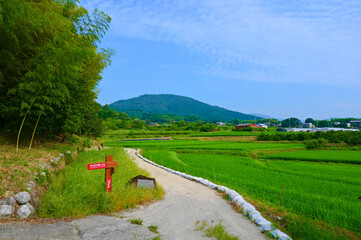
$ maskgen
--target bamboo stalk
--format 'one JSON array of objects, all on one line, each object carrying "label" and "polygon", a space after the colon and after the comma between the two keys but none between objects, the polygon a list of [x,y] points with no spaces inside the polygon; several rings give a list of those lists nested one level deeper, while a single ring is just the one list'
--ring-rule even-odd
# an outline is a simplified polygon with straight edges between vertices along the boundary
[{"label": "bamboo stalk", "polygon": [[39,115],[35,126],[34,129],[31,140],[29,146],[29,150],[30,150],[32,145],[36,130],[42,113],[42,110]]},{"label": "bamboo stalk", "polygon": [[35,101],[36,97],[37,99],[38,94],[37,93],[33,100],[31,104],[28,108],[26,114],[24,116],[23,120],[19,129],[18,135],[17,137],[16,152],[18,153],[19,140],[22,129],[26,118],[32,106]]}]

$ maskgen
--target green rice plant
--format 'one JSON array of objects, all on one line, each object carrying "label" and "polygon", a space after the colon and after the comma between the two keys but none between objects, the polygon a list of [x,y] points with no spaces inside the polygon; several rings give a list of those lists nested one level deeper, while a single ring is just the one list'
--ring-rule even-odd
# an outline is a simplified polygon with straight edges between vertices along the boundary
[{"label": "green rice plant", "polygon": [[267,143],[245,142],[221,141],[210,141],[188,140],[175,140],[171,141],[132,141],[126,142],[114,141],[110,141],[106,142],[106,146],[117,147],[115,146],[135,148],[140,148],[165,149],[178,151],[185,150],[217,150],[222,151],[226,150],[243,151],[247,152],[248,151],[274,149],[304,149],[304,144],[290,143]]},{"label": "green rice plant", "polygon": [[295,160],[303,161],[322,162],[327,162],[344,163],[357,164],[361,164],[361,151],[334,150],[315,150],[311,151],[304,151],[286,152],[269,155],[263,156],[263,158],[270,159]]},{"label": "green rice plant", "polygon": [[[214,173],[213,168],[217,175],[217,184],[221,184],[233,189],[246,196],[265,202],[274,207],[279,206],[282,188],[284,185],[284,191],[282,205],[283,208],[290,212],[314,219],[319,219],[332,225],[337,226],[358,232],[361,228],[361,202],[357,199],[361,189],[361,168],[356,165],[301,162],[287,161],[265,161],[255,160],[245,157],[224,155],[206,154],[178,154],[178,158],[185,164],[180,167],[180,171],[208,179],[212,181]],[[144,153],[147,158],[165,166],[177,170],[177,164],[172,160],[162,159],[161,163],[157,156],[167,156],[159,150],[147,150]]]},{"label": "green rice plant", "polygon": [[191,134],[190,137],[211,137],[228,136],[256,136],[260,134],[260,132],[251,132],[233,131],[217,131],[213,132],[201,133]]}]

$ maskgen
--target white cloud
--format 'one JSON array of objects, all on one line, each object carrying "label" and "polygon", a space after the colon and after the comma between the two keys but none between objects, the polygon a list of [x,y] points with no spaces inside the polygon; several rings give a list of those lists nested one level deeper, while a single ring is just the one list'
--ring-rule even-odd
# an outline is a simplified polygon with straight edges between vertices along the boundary
[{"label": "white cloud", "polygon": [[361,2],[350,0],[329,0],[324,2],[313,0],[304,1],[258,0],[241,1],[235,0],[208,0],[190,1],[186,0],[168,1],[142,1],[91,0],[80,2],[89,9],[96,7],[108,13],[112,18],[112,31],[124,37],[176,43],[187,47],[193,52],[203,55],[205,59],[200,70],[208,74],[220,75],[227,78],[256,81],[318,83],[341,86],[361,87]]}]

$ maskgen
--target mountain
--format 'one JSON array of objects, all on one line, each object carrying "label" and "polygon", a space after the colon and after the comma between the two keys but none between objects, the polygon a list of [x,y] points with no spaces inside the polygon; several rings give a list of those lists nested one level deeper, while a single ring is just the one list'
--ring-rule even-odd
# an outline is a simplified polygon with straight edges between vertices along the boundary
[{"label": "mountain", "polygon": [[225,109],[217,106],[213,106],[188,97],[168,94],[146,94],[138,97],[125,100],[119,100],[109,105],[111,109],[113,109],[119,112],[125,112],[129,115],[138,117],[145,113],[162,114],[174,114],[182,117],[191,116],[197,116],[204,120],[213,121],[227,121],[235,119],[246,120],[254,120],[255,118],[260,119],[259,117]]},{"label": "mountain", "polygon": [[263,119],[272,119],[274,118],[268,115],[261,114],[255,113],[249,113],[249,115],[251,115],[262,118]]}]

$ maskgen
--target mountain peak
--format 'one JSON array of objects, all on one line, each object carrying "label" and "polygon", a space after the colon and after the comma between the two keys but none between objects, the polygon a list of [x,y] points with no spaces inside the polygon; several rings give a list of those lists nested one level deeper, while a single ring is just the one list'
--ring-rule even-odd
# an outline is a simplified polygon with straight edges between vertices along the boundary
[{"label": "mountain peak", "polygon": [[254,120],[256,116],[229,110],[216,106],[212,106],[189,97],[182,96],[171,94],[145,94],[138,97],[117,101],[109,105],[113,109],[119,112],[125,112],[131,116],[134,112],[141,113],[170,114],[178,115],[182,117],[189,116],[197,116],[205,120],[212,121],[228,121],[233,119],[248,120]]}]

